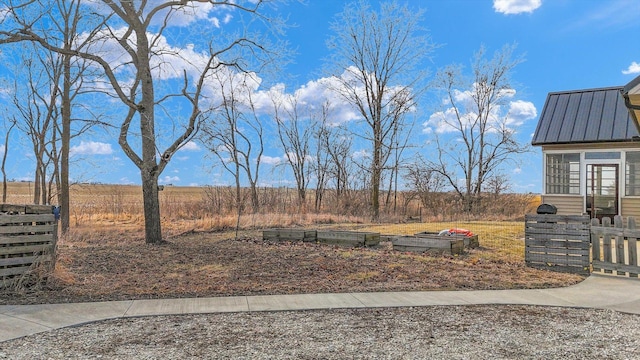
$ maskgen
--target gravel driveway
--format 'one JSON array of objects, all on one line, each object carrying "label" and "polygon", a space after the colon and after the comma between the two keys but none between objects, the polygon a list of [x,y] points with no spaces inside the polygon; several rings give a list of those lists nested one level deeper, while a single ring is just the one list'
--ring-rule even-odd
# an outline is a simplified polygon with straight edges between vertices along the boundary
[{"label": "gravel driveway", "polygon": [[245,313],[154,317],[112,320],[39,334],[16,340],[0,343],[0,359],[317,359],[627,359],[640,359],[640,317],[604,310],[519,306],[437,306],[433,307],[331,310],[323,311]]}]

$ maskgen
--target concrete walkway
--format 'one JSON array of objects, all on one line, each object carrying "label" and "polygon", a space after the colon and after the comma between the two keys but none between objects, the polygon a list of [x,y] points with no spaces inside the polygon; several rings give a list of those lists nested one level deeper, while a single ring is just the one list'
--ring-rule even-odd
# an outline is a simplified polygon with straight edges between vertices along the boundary
[{"label": "concrete walkway", "polygon": [[27,305],[0,305],[0,342],[38,333],[86,323],[110,319],[145,316],[208,313],[265,311],[289,311],[346,308],[387,307],[412,307],[416,306],[505,304],[551,306],[583,308],[610,309],[627,313],[640,314],[640,280],[600,275],[592,275],[580,284],[563,288],[520,290],[446,291],[359,293],[247,296],[152,300],[141,300],[83,303]]}]

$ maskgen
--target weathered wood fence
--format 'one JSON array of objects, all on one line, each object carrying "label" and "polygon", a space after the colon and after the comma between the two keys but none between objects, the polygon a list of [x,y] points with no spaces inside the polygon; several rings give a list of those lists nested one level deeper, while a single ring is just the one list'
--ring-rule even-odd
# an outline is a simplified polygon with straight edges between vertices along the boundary
[{"label": "weathered wood fence", "polygon": [[57,223],[52,210],[53,206],[31,205],[18,205],[0,204],[0,287],[7,287],[20,279],[38,264],[50,268],[54,267],[54,255],[57,238]]},{"label": "weathered wood fence", "polygon": [[609,217],[602,218],[602,223],[597,219],[591,219],[587,216],[531,215],[525,215],[525,261],[528,266],[567,272],[588,274],[592,272],[634,277],[639,277],[640,271],[640,260],[638,255],[640,246],[640,232],[637,228],[635,218],[628,217],[626,227],[621,216],[614,217],[614,224]]},{"label": "weathered wood fence", "polygon": [[591,225],[592,259],[593,272],[602,272],[606,273],[634,277],[638,277],[640,273],[640,265],[638,261],[638,247],[640,240],[640,231],[636,226],[635,218],[631,217],[627,218],[627,226],[625,227],[621,216],[615,216],[613,226],[610,218],[603,218],[601,225],[598,219],[593,219]]},{"label": "weathered wood fence", "polygon": [[528,266],[564,272],[588,274],[590,270],[590,220],[588,216],[569,216],[537,214],[525,216],[525,261]]}]

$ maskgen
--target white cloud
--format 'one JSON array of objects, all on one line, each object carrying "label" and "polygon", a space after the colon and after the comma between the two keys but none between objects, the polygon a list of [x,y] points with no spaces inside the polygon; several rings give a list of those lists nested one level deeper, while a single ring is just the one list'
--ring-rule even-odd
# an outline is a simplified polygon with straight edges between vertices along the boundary
[{"label": "white cloud", "polygon": [[183,150],[190,151],[199,151],[201,150],[200,146],[196,143],[192,141],[190,141],[184,145],[181,149]]},{"label": "white cloud", "polygon": [[[356,107],[339,94],[338,89],[342,89],[346,92],[356,91],[365,99],[365,91],[364,86],[358,85],[363,82],[353,74],[357,71],[349,69],[339,76],[325,77],[310,81],[291,92],[287,92],[285,85],[280,83],[266,90],[257,91],[252,95],[255,106],[262,113],[269,113],[273,111],[273,98],[277,99],[282,104],[283,110],[291,110],[293,104],[299,105],[312,112],[320,110],[326,103],[330,105],[328,121],[330,125],[336,125],[362,119],[362,115],[357,111]],[[396,92],[408,90],[400,85],[389,89],[388,96],[392,96]],[[350,82],[353,88],[345,89],[345,82]],[[260,83],[255,80],[256,88]]]},{"label": "white cloud", "polygon": [[262,155],[261,158],[261,163],[269,165],[278,165],[282,163],[282,158],[280,157],[273,157],[265,155]]},{"label": "white cloud", "polygon": [[634,62],[631,63],[627,69],[622,71],[622,73],[626,75],[631,74],[639,74],[640,72],[640,63],[634,61]]},{"label": "white cloud", "polygon": [[168,176],[168,175],[158,180],[158,183],[161,184],[170,184],[175,183],[180,181],[180,178],[177,176]]},{"label": "white cloud", "polygon": [[5,146],[4,145],[0,145],[0,154],[4,154],[5,150]]},{"label": "white cloud", "polygon": [[522,173],[522,169],[518,167],[516,168],[514,168],[512,172],[514,173],[512,174],[520,174]]},{"label": "white cloud", "polygon": [[[448,99],[443,99],[442,103],[446,109],[431,114],[428,120],[423,123],[422,134],[430,134],[434,132],[440,134],[445,133],[458,132],[462,128],[467,128],[471,126],[477,118],[478,114],[477,107],[473,99],[473,94],[471,90],[463,91],[454,90],[453,96],[457,106],[457,110],[452,107]],[[489,116],[488,122],[489,128],[499,129],[505,126],[512,128],[522,125],[526,121],[537,117],[537,111],[534,104],[530,102],[521,100],[507,101],[505,106],[494,106]],[[511,99],[516,96],[516,91],[512,89],[506,89],[501,92],[500,97],[503,101]]]},{"label": "white cloud", "polygon": [[542,5],[542,0],[494,0],[493,7],[495,11],[501,13],[506,14],[510,14],[531,13]]},{"label": "white cloud", "polygon": [[370,157],[370,153],[366,150],[362,149],[364,150],[355,151],[352,155],[352,158],[355,159],[363,159],[368,158]]},{"label": "white cloud", "polygon": [[[294,152],[289,152],[285,154],[285,155],[289,162],[296,164],[299,163],[298,155]],[[313,161],[314,159],[315,158],[310,155],[305,155],[304,160],[305,163]]]},{"label": "white cloud", "polygon": [[532,102],[525,101],[521,100],[517,100],[509,103],[509,111],[508,111],[506,124],[512,126],[520,126],[527,120],[533,119],[537,117],[537,110]]},{"label": "white cloud", "polygon": [[81,141],[79,145],[74,146],[70,148],[70,155],[109,155],[113,153],[113,150],[110,143],[95,142],[93,141],[84,142],[86,141]]}]

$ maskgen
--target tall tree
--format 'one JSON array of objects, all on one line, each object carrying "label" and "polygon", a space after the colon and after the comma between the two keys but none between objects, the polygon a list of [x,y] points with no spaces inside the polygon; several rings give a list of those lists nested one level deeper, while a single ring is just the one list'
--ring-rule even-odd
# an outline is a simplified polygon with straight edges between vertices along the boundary
[{"label": "tall tree", "polygon": [[408,128],[397,124],[406,121],[405,115],[415,107],[418,96],[424,88],[421,83],[425,76],[423,60],[433,51],[434,45],[420,25],[423,12],[401,5],[396,1],[381,3],[378,11],[371,8],[367,1],[362,0],[346,5],[342,13],[337,16],[331,27],[334,33],[327,43],[330,50],[329,65],[338,84],[335,89],[344,99],[355,107],[366,124],[367,132],[361,135],[371,144],[370,170],[371,214],[374,219],[378,219],[380,208],[379,196],[381,184],[381,179],[396,140],[397,130]]},{"label": "tall tree", "polygon": [[436,198],[444,189],[446,182],[443,176],[428,166],[427,163],[422,156],[418,156],[405,167],[405,171],[404,178],[407,186],[413,194],[410,194],[418,197],[423,208],[428,210],[430,208],[435,216],[439,211],[439,206],[437,205]]},{"label": "tall tree", "polygon": [[323,122],[321,126],[322,130],[318,132],[320,145],[328,154],[327,165],[328,177],[327,182],[329,187],[333,183],[335,190],[335,210],[346,212],[345,206],[348,202],[351,176],[353,175],[352,147],[352,138],[347,130],[342,126],[336,126],[336,124],[330,124]]},{"label": "tall tree", "polygon": [[[49,158],[48,162],[52,168],[48,186],[40,180],[35,181],[40,184],[34,193],[45,194],[54,202],[53,195],[57,195],[57,201],[61,208],[61,232],[66,232],[69,227],[69,156],[71,139],[81,135],[100,122],[95,110],[95,106],[85,106],[86,98],[79,99],[89,89],[84,89],[85,77],[93,75],[87,61],[68,54],[57,54],[48,50],[31,50],[26,46],[12,48],[4,46],[5,62],[12,62],[11,53],[18,53],[22,56],[27,56],[27,61],[20,60],[12,73],[13,79],[18,85],[15,89],[19,104],[13,108],[20,111],[20,118],[34,123],[33,112],[27,114],[24,110],[27,105],[26,98],[20,92],[40,92],[39,99],[27,106],[44,108],[40,116],[49,118],[41,124],[47,124],[46,131],[42,131],[39,142],[47,144],[36,158],[36,162],[40,168],[35,174],[36,178],[41,179],[43,160],[37,159],[45,155]],[[78,33],[78,26],[82,20],[88,22],[100,19],[90,14],[81,13],[81,0],[57,0],[40,9],[39,19],[48,19],[47,28],[43,34],[49,42],[59,44],[65,49],[86,47],[92,40],[94,36]],[[21,5],[12,5],[10,13],[6,13],[8,22],[15,20],[15,26],[37,26],[38,22],[26,23],[27,16],[19,11],[35,8],[37,0]],[[74,108],[88,116],[72,118],[72,112]],[[33,84],[36,79],[43,83],[37,87],[29,86],[27,90],[24,84]],[[28,129],[27,133],[33,142],[34,129]],[[51,97],[45,101],[44,96]],[[23,15],[22,20],[17,14]]]},{"label": "tall tree", "polygon": [[[485,50],[483,46],[475,55],[472,62],[472,77],[467,81],[463,75],[462,67],[457,65],[449,66],[442,70],[436,76],[435,87],[444,94],[446,110],[433,115],[431,121],[437,122],[442,132],[449,132],[457,138],[454,142],[437,138],[438,158],[430,162],[430,167],[444,176],[463,202],[467,212],[472,212],[488,179],[499,174],[499,167],[516,160],[515,155],[526,152],[529,148],[527,144],[520,144],[515,137],[516,131],[513,121],[513,114],[509,112],[509,102],[515,94],[510,78],[513,69],[522,62],[522,58],[513,56],[515,45],[506,45],[490,59],[485,58]],[[458,181],[460,173],[464,181]]]},{"label": "tall tree", "polygon": [[308,186],[310,173],[309,161],[312,157],[311,152],[311,142],[316,124],[311,118],[311,111],[310,107],[300,103],[295,95],[281,94],[277,92],[271,92],[271,99],[273,106],[273,112],[277,125],[278,138],[283,149],[286,161],[293,173],[296,182],[298,205],[302,211],[306,205],[306,191]]},{"label": "tall tree", "polygon": [[28,137],[31,145],[33,158],[35,162],[33,204],[49,204],[52,197],[48,179],[55,179],[55,171],[51,172],[51,168],[58,160],[56,122],[59,115],[59,108],[58,104],[59,96],[57,84],[61,76],[61,62],[50,52],[29,44],[25,44],[21,48],[18,64],[14,64],[18,74],[23,68],[25,77],[14,77],[11,96],[17,128]]},{"label": "tall tree", "polygon": [[[269,23],[270,19],[260,13],[268,0],[241,2],[229,0],[219,1],[190,0],[157,2],[122,0],[84,3],[82,11],[102,14],[103,20],[97,27],[83,28],[78,30],[93,35],[101,41],[85,47],[68,49],[46,36],[48,19],[31,6],[47,7],[47,1],[35,1],[7,5],[7,18],[0,28],[0,44],[22,41],[33,41],[56,53],[85,59],[102,69],[114,96],[127,108],[120,124],[119,144],[125,154],[140,170],[142,186],[146,243],[162,243],[158,179],[174,154],[194,136],[202,111],[201,103],[207,78],[214,70],[224,67],[231,67],[244,72],[251,62],[274,61],[276,53],[252,31],[246,27],[236,34],[215,36],[205,45],[194,51],[194,47],[188,47],[183,51],[169,45],[170,28],[185,18],[198,22],[200,13],[207,11],[232,10],[260,20],[246,25]],[[171,135],[161,134],[157,125],[159,111],[164,107],[185,109],[177,113],[163,113],[175,123],[168,127],[174,131]],[[200,26],[211,26],[210,30],[220,32],[209,19],[201,20]],[[181,78],[182,84],[162,87],[163,80],[177,82],[176,78]],[[139,125],[137,131],[132,128],[133,124]],[[177,38],[182,39],[185,35],[178,33]],[[245,51],[231,51],[240,48]]]},{"label": "tall tree", "polygon": [[1,166],[0,171],[1,169],[3,179],[2,198],[2,202],[6,204],[7,198],[7,179],[6,170],[5,165],[6,167],[6,161],[8,153],[10,134],[12,130],[16,124],[16,120],[12,118],[4,121],[5,133],[5,137],[3,146],[4,146],[3,150]]},{"label": "tall tree", "polygon": [[202,122],[199,138],[206,148],[217,157],[222,165],[234,178],[236,195],[235,202],[237,212],[236,237],[238,230],[240,217],[243,209],[241,191],[242,180],[248,180],[250,187],[250,196],[253,213],[257,213],[260,207],[257,187],[260,171],[261,157],[264,151],[264,144],[263,129],[252,94],[258,83],[254,76],[234,73],[222,70],[215,73],[212,82],[219,90],[220,101],[211,112],[211,117]]},{"label": "tall tree", "polygon": [[311,167],[312,171],[315,175],[316,179],[315,198],[315,203],[314,208],[316,212],[320,212],[322,205],[325,192],[329,179],[329,173],[331,165],[329,150],[332,130],[329,121],[331,106],[328,100],[321,106],[316,123],[314,135],[315,145],[315,155]]},{"label": "tall tree", "polygon": [[[52,17],[57,31],[61,34],[62,46],[66,53],[60,54],[62,71],[61,70],[62,81],[59,85],[60,103],[60,120],[57,128],[60,133],[60,160],[55,164],[60,167],[55,171],[58,175],[58,204],[61,210],[60,215],[60,228],[63,235],[70,229],[70,187],[69,170],[70,144],[72,136],[72,111],[75,100],[82,90],[83,76],[87,70],[88,62],[81,58],[75,57],[69,53],[75,47],[86,47],[92,40],[92,36],[87,36],[81,39],[78,28],[83,16],[81,9],[81,0],[56,0],[57,17]],[[86,131],[93,121],[89,121],[75,134],[76,136]]]}]

